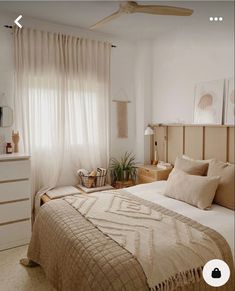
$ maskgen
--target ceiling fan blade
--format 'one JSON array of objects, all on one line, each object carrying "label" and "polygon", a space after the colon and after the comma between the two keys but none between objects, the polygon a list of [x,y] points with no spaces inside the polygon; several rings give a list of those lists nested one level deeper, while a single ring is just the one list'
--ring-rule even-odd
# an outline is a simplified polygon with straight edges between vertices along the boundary
[{"label": "ceiling fan blade", "polygon": [[97,28],[105,23],[117,18],[118,17],[122,14],[123,14],[123,12],[119,10],[110,15],[102,19],[90,27],[89,29],[92,29],[90,30]]},{"label": "ceiling fan blade", "polygon": [[164,15],[183,16],[188,16],[192,15],[193,11],[194,10],[184,8],[169,6],[151,5],[137,5],[133,7],[133,13],[145,13],[159,15]]}]

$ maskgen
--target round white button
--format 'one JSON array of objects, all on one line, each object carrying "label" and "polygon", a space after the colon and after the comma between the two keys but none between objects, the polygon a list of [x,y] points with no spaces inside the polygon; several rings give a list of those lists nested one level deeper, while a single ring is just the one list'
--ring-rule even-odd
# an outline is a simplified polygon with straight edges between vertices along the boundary
[{"label": "round white button", "polygon": [[213,260],[208,261],[203,268],[203,277],[207,284],[214,287],[219,287],[224,285],[229,279],[230,275],[230,271],[229,267],[225,261],[217,259],[213,259]]}]

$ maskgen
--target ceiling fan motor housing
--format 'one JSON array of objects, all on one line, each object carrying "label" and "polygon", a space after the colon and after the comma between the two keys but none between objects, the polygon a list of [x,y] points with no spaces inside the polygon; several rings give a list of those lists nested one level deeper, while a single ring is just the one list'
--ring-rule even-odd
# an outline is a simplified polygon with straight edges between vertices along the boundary
[{"label": "ceiling fan motor housing", "polygon": [[129,2],[120,3],[120,10],[119,8],[120,12],[122,12],[127,13],[127,14],[136,12],[135,9],[138,5],[136,2],[132,1],[127,1]]}]

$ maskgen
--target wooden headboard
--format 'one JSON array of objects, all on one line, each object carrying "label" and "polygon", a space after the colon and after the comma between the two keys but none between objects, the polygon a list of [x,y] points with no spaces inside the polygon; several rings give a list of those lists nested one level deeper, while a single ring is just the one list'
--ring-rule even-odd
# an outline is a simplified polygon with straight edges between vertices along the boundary
[{"label": "wooden headboard", "polygon": [[234,130],[234,126],[220,125],[207,125],[173,124],[157,124],[151,126],[154,130],[154,136],[152,137],[151,148],[151,160],[154,152],[154,142],[157,141],[159,158],[161,160],[174,164],[175,158],[179,155],[183,155],[183,154],[196,159],[207,159],[214,158],[226,162],[234,163]]}]

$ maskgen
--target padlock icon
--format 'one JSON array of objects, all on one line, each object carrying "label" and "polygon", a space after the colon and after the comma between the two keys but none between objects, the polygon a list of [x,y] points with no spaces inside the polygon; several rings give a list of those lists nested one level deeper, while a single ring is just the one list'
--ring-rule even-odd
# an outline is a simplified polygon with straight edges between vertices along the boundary
[{"label": "padlock icon", "polygon": [[214,268],[214,270],[213,270],[211,275],[213,279],[214,278],[221,278],[221,272],[218,268]]}]

